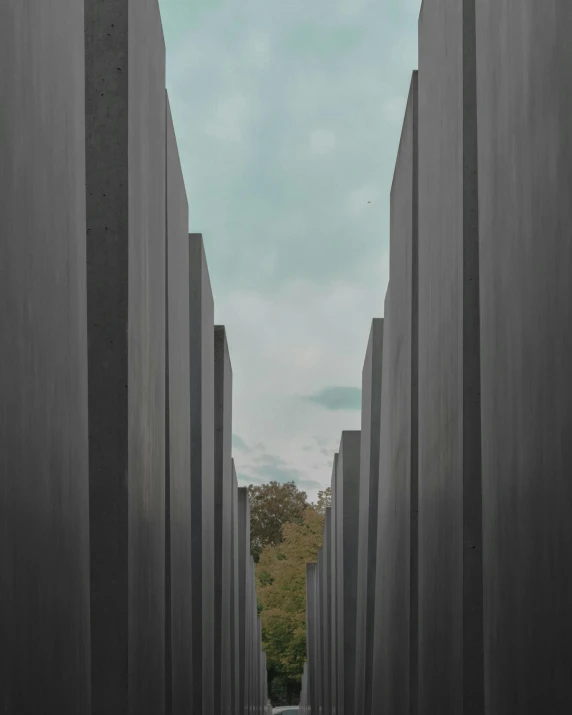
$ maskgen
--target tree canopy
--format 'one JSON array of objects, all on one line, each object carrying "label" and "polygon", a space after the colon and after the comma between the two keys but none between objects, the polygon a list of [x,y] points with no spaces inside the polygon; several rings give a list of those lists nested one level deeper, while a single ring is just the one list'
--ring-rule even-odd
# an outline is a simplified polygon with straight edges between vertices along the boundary
[{"label": "tree canopy", "polygon": [[276,546],[282,542],[284,525],[288,523],[302,523],[304,511],[309,507],[306,493],[299,490],[294,481],[281,484],[275,481],[259,486],[251,485],[248,488],[250,506],[251,554],[257,563],[265,546]]},{"label": "tree canopy", "polygon": [[262,551],[256,568],[258,597],[263,629],[263,647],[266,653],[271,693],[276,701],[287,702],[294,692],[299,692],[301,677],[306,656],[306,564],[317,560],[318,549],[322,546],[323,516],[313,506],[307,506],[297,521],[283,524],[282,529],[283,538],[279,543],[267,545]]},{"label": "tree canopy", "polygon": [[329,486],[324,490],[318,492],[318,497],[317,502],[313,505],[316,511],[323,517],[325,516],[326,508],[331,506],[331,487]]}]

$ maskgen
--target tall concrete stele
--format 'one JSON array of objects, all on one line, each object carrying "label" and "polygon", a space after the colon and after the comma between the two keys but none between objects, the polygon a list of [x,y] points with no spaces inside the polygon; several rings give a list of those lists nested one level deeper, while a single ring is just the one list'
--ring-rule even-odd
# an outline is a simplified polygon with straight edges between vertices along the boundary
[{"label": "tall concrete stele", "polygon": [[[269,705],[248,533],[231,455],[231,366],[224,326],[214,326],[214,306],[202,236],[188,233],[189,210],[165,81],[165,46],[157,0],[7,0],[0,4],[0,337],[2,360],[0,391],[0,708],[5,715],[30,714],[244,715],[237,701],[248,685],[248,712],[263,713]],[[249,638],[249,662],[240,659],[243,633]]]},{"label": "tall concrete stele", "polygon": [[[509,713],[569,712],[572,708],[572,612],[570,608],[572,540],[571,374],[572,232],[572,93],[566,90],[572,75],[572,10],[566,0],[508,2],[504,0],[423,0],[419,18],[419,71],[413,73],[391,191],[390,282],[385,300],[380,415],[376,550],[374,567],[363,553],[367,499],[361,494],[355,715],[505,715]],[[302,681],[302,715],[322,713],[315,673],[327,672],[326,660],[310,649]],[[346,659],[340,623],[333,618],[328,635],[338,669],[329,712],[342,713]],[[332,515],[323,539],[332,545],[332,569],[339,568],[339,550],[347,531],[341,518],[337,482],[332,489]],[[374,568],[375,590],[372,657],[367,655],[368,621],[360,610]],[[328,588],[336,613],[341,610],[339,574],[333,574]],[[362,450],[367,437],[370,392],[363,385]],[[309,638],[322,621],[308,623]]]}]

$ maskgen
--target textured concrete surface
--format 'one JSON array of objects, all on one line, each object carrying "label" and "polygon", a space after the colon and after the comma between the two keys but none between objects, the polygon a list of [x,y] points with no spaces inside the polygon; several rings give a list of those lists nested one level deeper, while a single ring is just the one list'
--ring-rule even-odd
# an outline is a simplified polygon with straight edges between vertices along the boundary
[{"label": "textured concrete surface", "polygon": [[315,599],[316,627],[316,650],[318,658],[317,669],[317,686],[318,708],[319,713],[323,711],[324,695],[324,674],[323,670],[324,658],[323,644],[324,614],[321,605],[321,594],[323,551],[321,547],[318,552],[316,571]]},{"label": "textured concrete surface", "polygon": [[361,452],[360,461],[359,518],[356,618],[356,655],[354,712],[369,715],[371,711],[371,694],[375,608],[376,596],[375,589],[379,470],[383,332],[383,319],[373,319],[362,374]]},{"label": "textured concrete surface", "polygon": [[331,566],[330,577],[331,599],[331,627],[330,631],[331,651],[331,666],[330,670],[331,676],[331,705],[332,715],[336,715],[338,711],[338,661],[337,657],[338,641],[338,616],[337,565],[338,543],[337,534],[338,524],[337,501],[337,480],[336,478],[339,453],[335,453],[332,467],[331,490],[331,522],[330,561]]},{"label": "textured concrete surface", "polygon": [[226,335],[225,326],[214,326],[215,414],[215,468],[214,475],[215,507],[214,518],[215,540],[215,594],[214,637],[215,641],[214,654],[214,714],[227,713],[230,707],[231,695],[231,586],[233,471],[231,452],[232,424],[232,369]]},{"label": "textured concrete surface", "polygon": [[323,555],[320,588],[321,588],[321,600],[320,605],[323,615],[322,639],[323,647],[322,656],[324,685],[323,690],[323,699],[324,713],[331,713],[331,625],[331,511],[331,507],[327,507],[325,513],[324,521],[323,544]]},{"label": "textured concrete surface", "polygon": [[378,612],[373,672],[377,675],[371,712],[390,712],[396,715],[416,714],[417,577],[417,271],[417,73],[413,73],[393,180],[390,203],[390,263],[391,291],[385,305],[386,332],[383,357],[382,422],[383,437],[379,489],[379,549]]},{"label": "textured concrete surface", "polygon": [[128,572],[129,594],[129,712],[140,714],[164,712],[164,590],[165,532],[164,515],[165,423],[165,153],[166,120],[165,99],[165,48],[157,0],[140,0],[129,4],[129,135],[129,226],[128,356],[129,451],[128,455],[129,507],[129,549]]},{"label": "textured concrete surface", "polygon": [[234,460],[232,460],[232,513],[231,517],[232,531],[232,546],[231,577],[232,581],[231,596],[231,627],[230,631],[231,669],[231,713],[239,713],[239,697],[240,689],[239,685],[240,667],[239,629],[240,625],[239,598],[239,541],[238,518],[238,487]]},{"label": "textured concrete surface", "polygon": [[245,712],[247,694],[246,681],[246,669],[248,650],[247,608],[248,585],[248,568],[250,548],[250,511],[247,487],[242,487],[238,490],[238,566],[239,580],[238,584],[239,612],[240,621],[239,626],[239,706],[238,713]]},{"label": "textured concrete surface", "polygon": [[0,349],[3,364],[0,373],[0,565],[0,709],[7,714],[53,712],[63,715],[89,715],[90,690],[89,561],[85,202],[84,73],[83,4],[67,0],[47,0],[41,3],[4,2],[0,4]]},{"label": "textured concrete surface", "polygon": [[[374,631],[372,657],[371,712],[376,714],[379,703],[383,701],[382,678],[384,669],[392,667],[393,653],[389,664],[385,664],[387,647],[384,640],[387,621],[388,600],[382,598],[389,589],[393,589],[395,580],[399,581],[399,575],[404,573],[406,566],[402,565],[396,579],[388,571],[385,539],[390,537],[390,532],[387,528],[385,518],[388,507],[387,501],[390,443],[390,429],[391,419],[389,393],[390,389],[389,382],[391,373],[390,364],[391,316],[390,302],[391,298],[391,279],[387,289],[384,305],[383,341],[382,356],[382,378],[380,428],[379,482],[378,491],[378,526],[376,546],[376,567],[375,590]],[[399,659],[402,648],[396,654]]]},{"label": "textured concrete surface", "polygon": [[477,5],[479,186],[482,388],[483,515],[486,714],[571,712],[572,705],[570,636],[572,632],[572,612],[570,607],[572,546],[570,512],[572,496],[571,391],[572,335],[570,331],[572,296],[571,198],[572,192],[572,97],[569,87],[572,65],[572,5],[553,0],[542,3],[481,0]]},{"label": "textured concrete surface", "polygon": [[214,304],[202,237],[200,234],[190,234],[189,239],[190,308],[191,424],[191,495],[192,517],[192,594],[193,624],[198,624],[193,630],[193,712],[211,715],[214,711],[214,581],[215,577],[214,486]]},{"label": "textured concrete surface", "polygon": [[165,489],[166,521],[166,663],[165,667],[167,715],[180,715],[191,711],[192,659],[191,527],[190,442],[190,370],[188,205],[170,108],[167,100],[166,188],[167,192],[167,371],[166,448],[167,452]]},{"label": "textured concrete surface", "polygon": [[86,85],[87,237],[88,295],[91,583],[93,712],[162,713],[165,706],[164,675],[165,461],[165,128],[165,51],[157,0],[95,2],[85,1]]},{"label": "textured concrete surface", "polygon": [[354,704],[355,665],[355,636],[357,585],[357,567],[359,523],[360,435],[360,431],[343,431],[336,467],[336,493],[335,498],[336,522],[336,561],[337,619],[338,693],[337,710],[340,715],[352,715]]},{"label": "textured concrete surface", "polygon": [[307,633],[307,658],[309,665],[308,687],[310,708],[313,713],[318,712],[318,689],[317,674],[318,662],[316,625],[316,606],[315,601],[316,597],[317,563],[306,563],[306,611]]},{"label": "textured concrete surface", "polygon": [[483,712],[481,508],[480,450],[478,260],[474,22],[474,0],[424,0],[419,21],[419,593],[419,713],[453,715]]}]

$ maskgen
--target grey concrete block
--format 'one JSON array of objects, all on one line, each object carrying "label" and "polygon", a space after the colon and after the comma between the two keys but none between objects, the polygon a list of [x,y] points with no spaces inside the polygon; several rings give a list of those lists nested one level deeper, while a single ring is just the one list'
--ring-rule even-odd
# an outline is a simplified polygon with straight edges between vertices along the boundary
[{"label": "grey concrete block", "polygon": [[338,541],[337,536],[338,521],[337,504],[337,465],[340,454],[336,453],[333,460],[331,486],[331,530],[330,553],[330,585],[331,601],[330,605],[331,617],[330,639],[331,647],[330,681],[331,687],[331,707],[332,715],[337,715],[338,711],[338,659],[337,655],[338,649],[338,603],[337,570]]},{"label": "grey concrete block", "polygon": [[231,522],[232,526],[231,595],[231,626],[230,630],[231,672],[231,707],[230,711],[232,715],[239,713],[239,699],[240,689],[239,685],[240,671],[240,661],[241,657],[239,643],[240,620],[239,601],[239,586],[240,582],[239,571],[239,538],[238,515],[238,488],[234,460],[232,460],[232,511]]},{"label": "grey concrete block", "polygon": [[337,621],[336,645],[338,670],[337,675],[337,712],[341,715],[352,715],[354,704],[355,667],[355,639],[357,584],[357,569],[359,522],[360,431],[344,431],[341,438],[339,454],[337,461],[335,478],[336,486],[335,503],[331,502],[336,511],[336,571],[335,578]]},{"label": "grey concrete block", "polygon": [[423,3],[419,23],[419,596],[419,714],[480,712],[484,709],[482,647],[481,467],[477,193],[474,21],[474,1],[435,0]]},{"label": "grey concrete block", "polygon": [[255,671],[256,681],[255,679],[256,688],[255,692],[256,696],[256,702],[255,713],[260,713],[262,703],[261,696],[261,687],[262,679],[261,675],[262,655],[262,638],[261,619],[258,614],[256,617],[256,658]]},{"label": "grey concrete block", "polygon": [[232,417],[232,369],[224,325],[214,327],[215,407],[215,506],[214,519],[215,541],[215,596],[214,637],[215,641],[214,656],[214,713],[228,713],[231,700],[231,584],[232,536],[233,470],[231,453]]},{"label": "grey concrete block", "polygon": [[92,671],[93,712],[164,713],[165,615],[164,607],[165,577],[165,222],[166,165],[165,50],[157,1],[85,0],[86,101],[86,149],[90,491]]},{"label": "grey concrete block", "polygon": [[383,332],[383,319],[373,319],[362,374],[361,454],[360,460],[359,522],[356,615],[356,641],[355,692],[354,713],[371,714],[372,671],[376,593],[376,564],[380,438]]},{"label": "grey concrete block", "polygon": [[86,246],[83,4],[67,0],[47,0],[41,3],[4,2],[0,4],[0,349],[3,364],[0,373],[0,565],[0,648],[0,706],[5,713],[57,712],[66,715],[90,713],[89,540],[86,297]]},{"label": "grey concrete block", "polygon": [[188,205],[170,108],[167,98],[166,188],[167,192],[167,256],[166,305],[167,309],[166,432],[165,514],[166,532],[165,555],[166,659],[165,663],[166,713],[177,715],[190,712],[192,705],[192,647],[191,518],[191,485],[190,481],[191,459],[189,291]]},{"label": "grey concrete block", "polygon": [[331,577],[331,507],[327,507],[324,520],[323,555],[323,566],[321,576],[320,588],[321,608],[324,616],[323,621],[322,644],[323,642],[323,671],[324,685],[323,689],[324,695],[324,713],[328,714],[331,713],[331,690],[332,686],[331,667],[332,662],[331,653],[331,602],[332,598]]},{"label": "grey concrete block", "polygon": [[249,638],[247,602],[248,596],[248,565],[250,561],[250,511],[247,487],[240,487],[238,491],[238,569],[239,579],[238,590],[240,623],[239,624],[239,707],[238,712],[242,714],[247,706],[247,680],[248,638]]},{"label": "grey concrete block", "polygon": [[316,592],[315,599],[316,621],[316,634],[317,638],[316,649],[318,658],[317,671],[318,703],[318,711],[323,713],[324,705],[324,652],[323,639],[325,615],[322,606],[321,587],[323,576],[322,577],[324,555],[322,546],[318,552],[316,575]]},{"label": "grey concrete block", "polygon": [[214,468],[214,306],[202,236],[198,234],[189,234],[190,301],[191,431],[192,576],[193,587],[192,596],[193,624],[198,624],[193,630],[193,712],[212,715],[214,707],[214,633],[215,629],[214,612],[215,593]]},{"label": "grey concrete block", "polygon": [[477,3],[478,111],[478,136],[482,413],[482,470],[486,704],[488,714],[569,712],[572,708],[570,636],[572,632],[572,612],[570,608],[572,543],[570,518],[572,458],[569,435],[572,427],[571,379],[572,339],[570,324],[572,251],[570,198],[572,189],[572,96],[568,90],[572,67],[572,9],[569,3],[552,0],[540,4],[525,0],[516,4],[483,0]]},{"label": "grey concrete block", "polygon": [[417,213],[418,190],[417,181],[417,72],[412,77],[391,192],[390,292],[385,304],[385,333],[383,345],[382,410],[382,431],[378,503],[378,562],[379,574],[376,587],[378,592],[373,665],[374,681],[371,712],[385,711],[404,715],[416,712],[417,668],[417,426],[417,268],[418,246]]},{"label": "grey concrete block", "polygon": [[312,712],[318,712],[317,705],[317,688],[316,675],[318,656],[316,649],[316,610],[315,606],[316,588],[316,582],[317,576],[315,563],[308,563],[306,566],[306,611],[307,633],[307,660],[309,667],[308,687],[309,703]]}]

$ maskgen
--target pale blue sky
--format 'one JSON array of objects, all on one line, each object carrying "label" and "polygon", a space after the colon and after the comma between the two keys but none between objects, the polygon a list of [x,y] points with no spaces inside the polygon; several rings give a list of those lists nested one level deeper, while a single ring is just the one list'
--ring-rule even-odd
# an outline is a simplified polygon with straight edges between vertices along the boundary
[{"label": "pale blue sky", "polygon": [[359,395],[363,363],[372,318],[382,316],[388,273],[389,193],[411,74],[417,66],[417,22],[421,0],[160,0],[167,52],[167,84],[189,200],[190,230],[204,235],[215,303],[215,321],[227,327],[234,376],[234,455],[241,484],[293,479],[312,497],[330,481],[332,460],[342,429],[360,429]]}]

